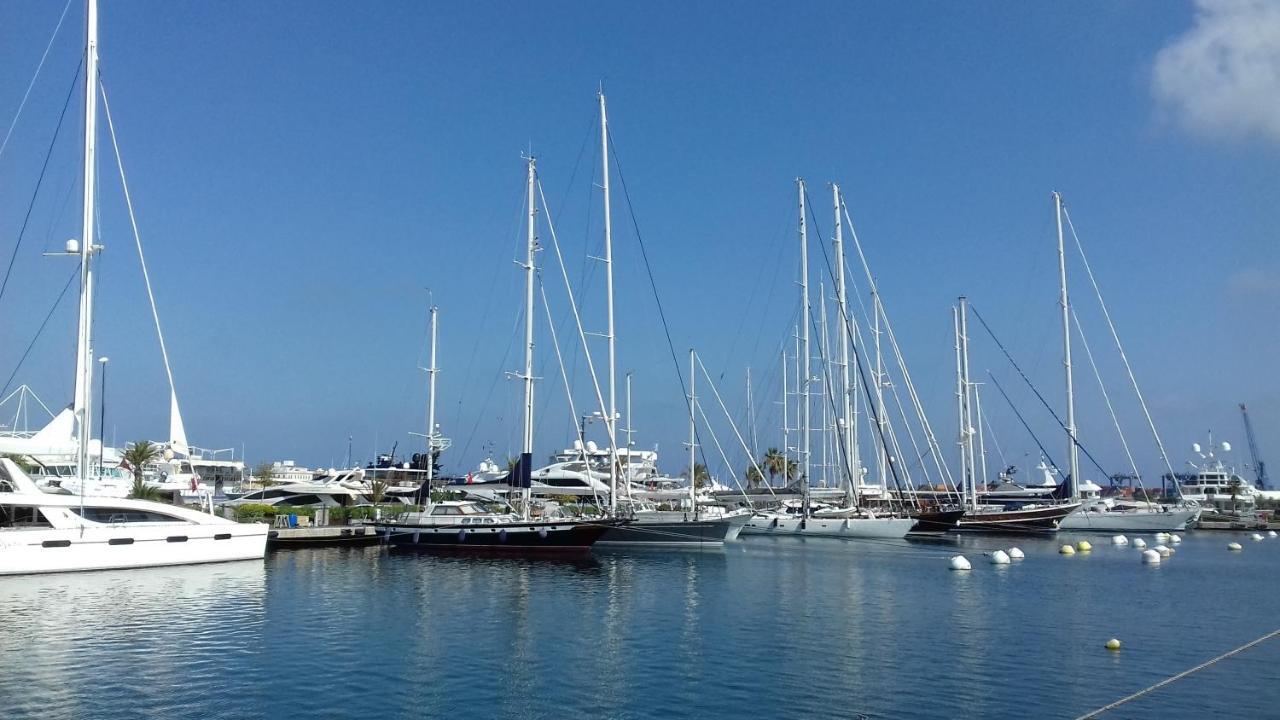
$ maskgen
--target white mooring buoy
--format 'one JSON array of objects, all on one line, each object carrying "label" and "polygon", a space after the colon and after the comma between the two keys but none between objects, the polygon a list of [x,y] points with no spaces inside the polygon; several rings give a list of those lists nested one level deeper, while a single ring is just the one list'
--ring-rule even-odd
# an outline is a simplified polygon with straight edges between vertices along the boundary
[{"label": "white mooring buoy", "polygon": [[969,560],[962,555],[952,556],[950,560],[950,566],[951,570],[967,571],[971,569],[971,564]]},{"label": "white mooring buoy", "polygon": [[1077,552],[1074,547],[1068,544],[1069,545],[1062,545],[1059,550],[1060,554],[1065,555],[1073,555]]},{"label": "white mooring buoy", "polygon": [[1172,534],[1170,540],[1173,544],[1177,544],[1182,542],[1182,537],[1177,534]]},{"label": "white mooring buoy", "polygon": [[1227,545],[1227,549],[1230,551],[1242,551],[1242,545],[1236,542],[1232,542]]},{"label": "white mooring buoy", "polygon": [[1112,544],[1116,546],[1121,546],[1128,545],[1129,541],[1127,537],[1123,535],[1116,535],[1112,537]]},{"label": "white mooring buoy", "polygon": [[1008,555],[1011,559],[1016,560],[1020,560],[1025,558],[1023,551],[1016,547],[1008,549]]},{"label": "white mooring buoy", "polygon": [[1264,539],[1263,535],[1259,533],[1254,533],[1251,538],[1255,541],[1260,541]]},{"label": "white mooring buoy", "polygon": [[1137,548],[1142,549],[1147,547],[1146,541],[1141,538],[1137,538],[1133,540],[1133,546]]},{"label": "white mooring buoy", "polygon": [[1168,558],[1172,553],[1172,549],[1162,544],[1156,546],[1152,549],[1156,552],[1163,558]]},{"label": "white mooring buoy", "polygon": [[992,564],[999,565],[1006,565],[1010,563],[1010,557],[1004,550],[997,550],[989,555],[989,559]]},{"label": "white mooring buoy", "polygon": [[1149,549],[1142,552],[1142,561],[1144,564],[1157,565],[1161,563],[1161,554],[1154,550]]}]

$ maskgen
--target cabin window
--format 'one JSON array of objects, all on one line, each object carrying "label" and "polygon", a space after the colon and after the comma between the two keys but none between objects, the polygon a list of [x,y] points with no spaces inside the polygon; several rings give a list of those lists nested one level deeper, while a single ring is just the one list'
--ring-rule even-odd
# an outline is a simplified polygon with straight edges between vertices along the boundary
[{"label": "cabin window", "polygon": [[214,540],[230,540],[233,536],[229,533],[219,533],[214,535]]},{"label": "cabin window", "polygon": [[0,505],[0,528],[25,528],[52,527],[45,517],[39,508],[26,506],[16,506]]},{"label": "cabin window", "polygon": [[111,538],[107,541],[109,545],[130,545],[134,543],[134,538]]},{"label": "cabin window", "polygon": [[47,540],[42,542],[42,547],[47,548],[54,548],[71,547],[71,540]]},{"label": "cabin window", "polygon": [[174,543],[187,542],[188,538],[187,536],[167,536],[166,541],[170,543]]},{"label": "cabin window", "polygon": [[92,522],[111,524],[117,523],[156,522],[184,522],[183,519],[161,513],[150,511],[127,508],[93,507],[78,508],[72,507],[70,511]]}]

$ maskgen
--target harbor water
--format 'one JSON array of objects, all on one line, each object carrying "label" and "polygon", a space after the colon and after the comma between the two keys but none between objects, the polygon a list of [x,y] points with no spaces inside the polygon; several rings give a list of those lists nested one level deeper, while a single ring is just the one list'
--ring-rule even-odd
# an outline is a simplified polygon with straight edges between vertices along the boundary
[{"label": "harbor water", "polygon": [[[270,554],[264,562],[0,579],[0,696],[4,718],[254,718],[259,717],[502,718],[1074,718],[1272,631],[1280,620],[1280,539],[1192,532],[1160,566],[1144,566],[1135,547],[1113,547],[1106,536],[1090,536],[1094,551],[1061,557],[1058,546],[1078,538],[1064,533],[1057,539],[966,538],[958,541],[884,542],[751,538],[716,551],[597,551],[571,560],[398,554],[380,548],[295,550]],[[1101,716],[1107,718],[1280,717],[1280,639],[1252,648]],[[1017,545],[1027,557],[1006,566],[989,565],[982,553]],[[950,571],[948,559],[961,552],[974,563],[969,572]],[[1123,641],[1120,652],[1103,648],[1111,636]],[[1233,539],[1245,545],[1241,553],[1225,549]]]}]

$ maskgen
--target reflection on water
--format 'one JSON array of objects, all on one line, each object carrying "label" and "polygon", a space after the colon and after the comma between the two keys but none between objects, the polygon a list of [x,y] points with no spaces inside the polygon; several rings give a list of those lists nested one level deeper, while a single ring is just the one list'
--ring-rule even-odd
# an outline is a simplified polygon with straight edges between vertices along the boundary
[{"label": "reflection on water", "polygon": [[[1105,547],[1067,559],[1056,554],[1058,541],[1018,540],[1028,559],[999,569],[986,563],[982,553],[1014,544],[1008,539],[967,538],[949,543],[867,542],[757,537],[715,552],[609,551],[571,560],[396,554],[377,548],[296,550],[255,563],[0,580],[0,694],[3,718],[342,717],[369,713],[388,718],[737,717],[1019,718],[1074,717],[1263,634],[1280,614],[1280,542],[1247,545],[1245,553],[1227,554],[1218,536],[1190,537],[1156,573],[1141,565],[1134,550]],[[1280,693],[1266,678],[1280,659],[1280,644],[1266,644],[1127,706],[1116,718],[1274,717]],[[975,561],[971,573],[950,572],[945,559],[960,551]],[[1100,646],[1110,636],[1123,638],[1126,650],[1110,654]]]}]

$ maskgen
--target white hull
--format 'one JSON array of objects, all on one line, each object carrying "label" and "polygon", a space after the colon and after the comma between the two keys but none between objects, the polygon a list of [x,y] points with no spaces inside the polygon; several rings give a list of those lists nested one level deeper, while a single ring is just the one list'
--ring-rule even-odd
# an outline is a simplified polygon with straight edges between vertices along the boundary
[{"label": "white hull", "polygon": [[264,558],[268,527],[264,524],[241,524],[195,525],[180,523],[154,523],[147,527],[118,525],[86,526],[82,528],[28,530],[0,533],[0,575],[7,575],[135,568],[259,559]]},{"label": "white hull", "polygon": [[1166,511],[1141,508],[1136,510],[1126,511],[1090,511],[1086,509],[1078,510],[1059,521],[1059,530],[1111,532],[1168,532],[1184,530],[1200,513],[1201,508],[1177,508]]},{"label": "white hull", "polygon": [[807,518],[766,515],[754,515],[742,527],[740,535],[766,535],[824,537],[854,539],[903,539],[914,525],[916,520],[909,518]]}]

